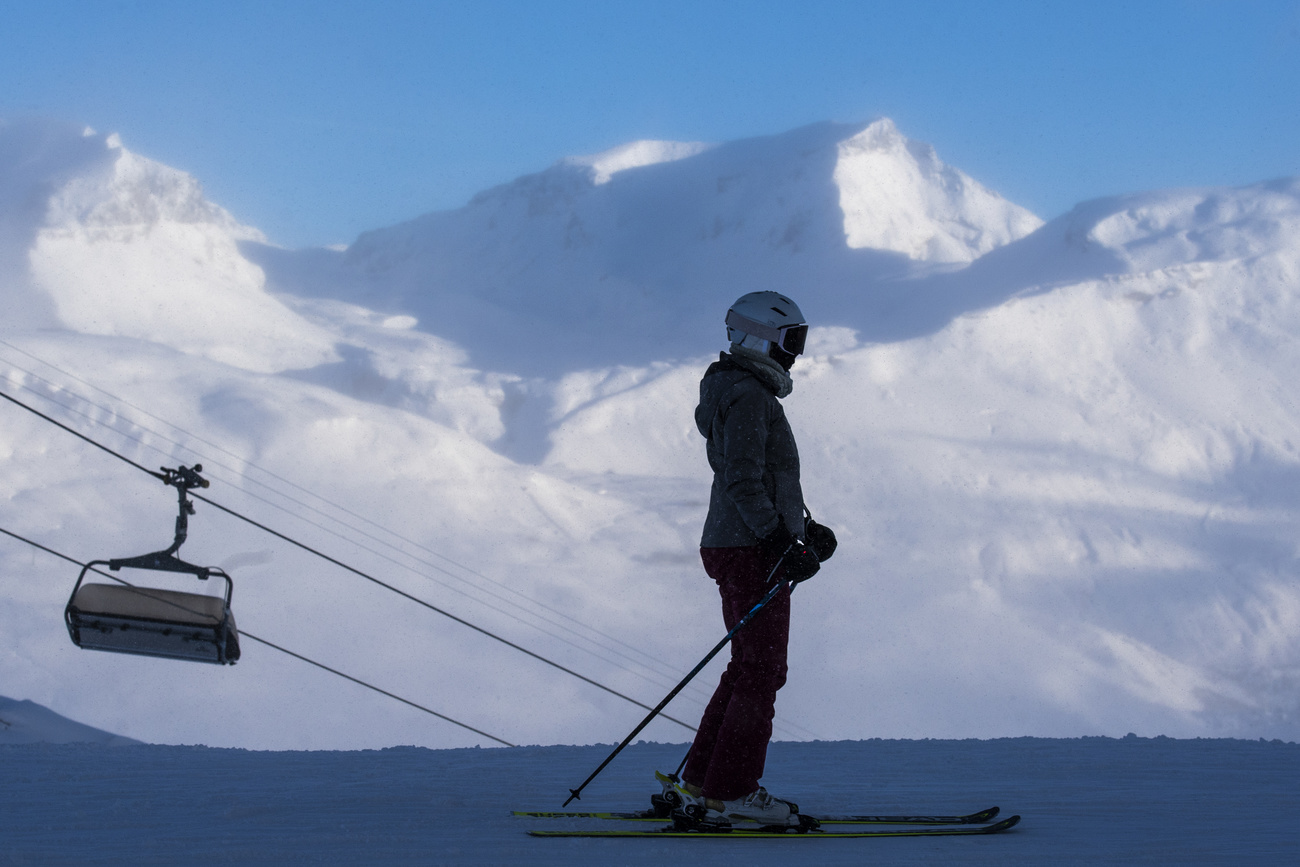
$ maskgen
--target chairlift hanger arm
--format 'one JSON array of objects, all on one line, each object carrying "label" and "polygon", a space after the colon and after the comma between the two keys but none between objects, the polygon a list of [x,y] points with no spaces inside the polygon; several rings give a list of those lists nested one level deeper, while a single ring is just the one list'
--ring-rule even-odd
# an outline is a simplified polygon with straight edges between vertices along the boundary
[{"label": "chairlift hanger arm", "polygon": [[173,546],[155,556],[167,557],[176,553],[187,538],[188,524],[187,516],[195,514],[193,502],[187,497],[187,492],[194,488],[208,488],[210,483],[199,475],[202,470],[202,464],[195,464],[192,469],[182,465],[175,469],[161,467],[161,478],[163,482],[176,488],[178,496],[178,516],[176,520]]},{"label": "chairlift hanger arm", "polygon": [[123,567],[187,573],[195,575],[205,581],[211,574],[224,574],[218,569],[197,566],[184,561],[175,556],[188,537],[188,515],[196,514],[193,503],[186,494],[192,488],[206,488],[211,483],[199,475],[202,469],[201,464],[195,464],[192,469],[181,465],[176,469],[162,467],[160,477],[164,483],[176,487],[178,496],[178,514],[175,524],[174,542],[167,549],[135,557],[119,558],[108,561],[109,568],[116,571]]}]

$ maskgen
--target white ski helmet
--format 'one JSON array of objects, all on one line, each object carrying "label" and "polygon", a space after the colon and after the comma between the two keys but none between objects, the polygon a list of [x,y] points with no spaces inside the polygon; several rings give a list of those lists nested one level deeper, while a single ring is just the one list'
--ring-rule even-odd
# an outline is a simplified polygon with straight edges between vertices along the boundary
[{"label": "white ski helmet", "polygon": [[774,351],[778,350],[792,358],[804,352],[808,330],[806,320],[795,301],[774,291],[759,291],[743,295],[729,309],[725,321],[730,342],[776,357]]}]

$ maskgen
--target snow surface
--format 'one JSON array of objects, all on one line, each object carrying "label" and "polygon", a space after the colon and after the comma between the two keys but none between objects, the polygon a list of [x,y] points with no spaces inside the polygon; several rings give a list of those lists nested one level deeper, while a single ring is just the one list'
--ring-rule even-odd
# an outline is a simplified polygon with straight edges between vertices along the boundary
[{"label": "snow surface", "polygon": [[[1300,589],[1297,578],[1300,460],[1300,180],[1282,179],[1241,188],[1142,192],[1085,203],[1045,223],[1000,199],[882,122],[858,126],[823,124],[624,168],[597,185],[593,164],[561,164],[482,193],[463,208],[368,233],[344,250],[277,250],[201,195],[197,180],[133,154],[113,137],[37,122],[0,124],[0,356],[5,391],[148,466],[202,463],[214,485],[204,495],[648,704],[654,704],[721,636],[715,593],[695,553],[710,480],[691,415],[699,373],[723,346],[722,311],[744,290],[777,287],[797,297],[815,325],[786,407],[800,441],[809,505],[841,538],[835,561],[796,594],[790,680],[778,702],[777,737],[783,740],[1121,735],[1298,739],[1300,728]],[[7,693],[144,742],[285,750],[471,746],[488,741],[247,640],[238,666],[222,668],[83,651],[70,644],[60,617],[77,569],[7,537],[0,541],[0,665]],[[182,555],[232,572],[239,627],[516,744],[606,743],[628,732],[644,711],[344,572],[200,501]],[[160,484],[7,402],[0,410],[0,525],[82,560],[155,551],[170,542],[176,499]],[[718,674],[715,662],[668,710],[693,723]],[[686,728],[660,719],[643,736],[659,743],[686,739]]]},{"label": "snow surface", "polygon": [[[1294,862],[1300,839],[1294,817],[1300,801],[1294,782],[1300,770],[1300,744],[1260,741],[1147,739],[1130,736],[1121,739],[871,740],[772,744],[766,775],[774,791],[799,802],[804,812],[966,812],[994,805],[1023,817],[1020,826],[997,836],[937,839],[619,840],[531,839],[525,829],[603,826],[614,824],[510,817],[511,809],[553,810],[609,751],[606,745],[437,750],[399,746],[377,751],[271,752],[187,746],[105,746],[97,743],[0,745],[0,859],[7,863],[172,864],[202,859],[206,863],[656,864],[688,860],[718,864],[859,863],[1000,865],[1085,864],[1277,864]],[[586,791],[579,809],[639,809],[648,805],[654,769],[675,767],[685,744],[638,743],[628,748]]]}]

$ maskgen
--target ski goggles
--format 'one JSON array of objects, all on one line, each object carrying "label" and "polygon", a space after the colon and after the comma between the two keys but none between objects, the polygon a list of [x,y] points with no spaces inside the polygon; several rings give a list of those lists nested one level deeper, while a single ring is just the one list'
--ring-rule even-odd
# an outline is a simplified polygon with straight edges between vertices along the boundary
[{"label": "ski goggles", "polygon": [[727,327],[767,340],[790,355],[801,355],[805,349],[808,332],[808,324],[799,324],[780,327],[771,326],[749,318],[733,310],[729,310],[725,322]]}]

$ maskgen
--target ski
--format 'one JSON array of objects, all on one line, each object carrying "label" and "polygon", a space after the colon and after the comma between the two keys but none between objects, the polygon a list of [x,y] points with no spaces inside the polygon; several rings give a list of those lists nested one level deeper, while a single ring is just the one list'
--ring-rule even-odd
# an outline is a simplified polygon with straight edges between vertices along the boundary
[{"label": "ski", "polygon": [[[966,815],[839,815],[814,817],[822,824],[879,824],[902,825],[981,825],[992,821],[1000,812],[997,806]],[[652,810],[629,812],[610,811],[598,812],[560,811],[512,811],[515,817],[554,819],[587,819],[659,822],[665,821],[670,817],[657,814]]]},{"label": "ski", "polygon": [[992,824],[933,827],[911,827],[881,828],[857,831],[828,831],[814,830],[800,833],[796,831],[734,828],[730,830],[678,830],[672,825],[653,830],[544,830],[530,829],[527,834],[537,837],[630,838],[724,838],[733,839],[766,838],[806,839],[890,837],[922,837],[986,835],[1006,831],[1019,823],[1020,817],[1015,815]]}]

